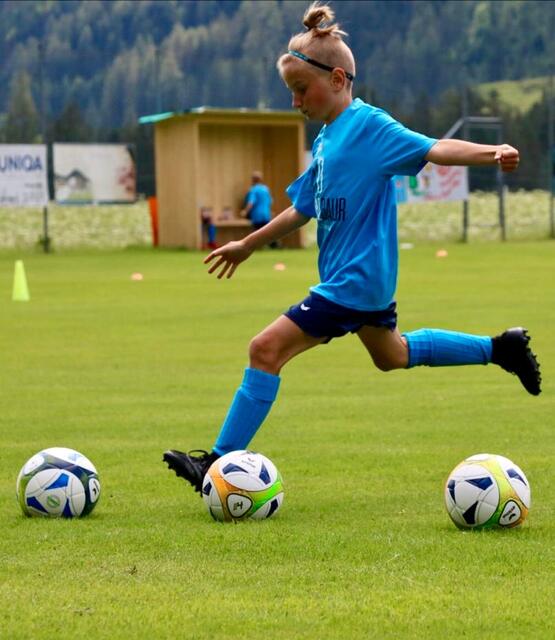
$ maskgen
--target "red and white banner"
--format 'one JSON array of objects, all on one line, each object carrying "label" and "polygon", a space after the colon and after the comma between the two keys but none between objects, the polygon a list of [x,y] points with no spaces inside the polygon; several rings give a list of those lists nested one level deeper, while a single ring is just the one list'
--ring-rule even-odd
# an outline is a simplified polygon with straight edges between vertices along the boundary
[{"label": "red and white banner", "polygon": [[396,176],[395,183],[397,194],[397,202],[402,203],[428,202],[435,201],[460,201],[468,199],[469,195],[468,182],[468,168],[456,166],[441,166],[428,163],[416,177]]}]

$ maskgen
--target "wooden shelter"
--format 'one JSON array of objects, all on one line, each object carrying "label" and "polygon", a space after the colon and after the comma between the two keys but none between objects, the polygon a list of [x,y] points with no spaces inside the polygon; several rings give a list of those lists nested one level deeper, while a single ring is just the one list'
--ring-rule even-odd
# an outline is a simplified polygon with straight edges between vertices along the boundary
[{"label": "wooden shelter", "polygon": [[[169,113],[141,118],[140,123],[155,122],[155,158],[159,240],[160,246],[200,249],[204,243],[201,220],[201,210],[209,211],[217,229],[216,243],[220,244],[246,236],[251,230],[251,223],[238,215],[244,207],[245,195],[250,187],[252,171],[261,170],[273,197],[273,215],[277,214],[291,204],[284,190],[304,169],[305,155],[305,134],[304,117],[296,112],[216,109],[202,107],[182,113]],[[297,247],[303,246],[302,229],[284,239],[284,246]]]}]

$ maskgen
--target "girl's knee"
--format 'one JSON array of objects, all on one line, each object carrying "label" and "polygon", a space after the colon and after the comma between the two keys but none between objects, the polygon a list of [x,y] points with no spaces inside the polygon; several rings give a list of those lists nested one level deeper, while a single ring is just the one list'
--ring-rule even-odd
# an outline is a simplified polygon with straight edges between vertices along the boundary
[{"label": "girl's knee", "polygon": [[267,334],[261,333],[254,337],[249,344],[249,354],[250,366],[256,368],[267,371],[272,372],[279,368],[279,355],[275,347],[275,341]]}]

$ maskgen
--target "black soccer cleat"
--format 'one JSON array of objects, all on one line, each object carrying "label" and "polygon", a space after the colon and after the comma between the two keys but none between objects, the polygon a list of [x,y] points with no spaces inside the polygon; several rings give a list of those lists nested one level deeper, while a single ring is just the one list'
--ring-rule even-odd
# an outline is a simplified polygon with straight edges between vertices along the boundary
[{"label": "black soccer cleat", "polygon": [[541,383],[540,366],[535,355],[528,346],[530,338],[526,329],[519,327],[506,330],[500,335],[492,338],[492,363],[497,364],[510,373],[517,375],[525,389],[532,395],[539,395],[541,391]]},{"label": "black soccer cleat", "polygon": [[[203,450],[194,450],[188,453],[175,450],[168,450],[163,455],[163,459],[168,465],[169,469],[173,470],[178,477],[182,477],[192,485],[195,491],[200,493],[202,489],[202,483],[205,475],[212,463],[221,456],[213,452],[209,453]],[[196,453],[201,455],[190,455]]]}]

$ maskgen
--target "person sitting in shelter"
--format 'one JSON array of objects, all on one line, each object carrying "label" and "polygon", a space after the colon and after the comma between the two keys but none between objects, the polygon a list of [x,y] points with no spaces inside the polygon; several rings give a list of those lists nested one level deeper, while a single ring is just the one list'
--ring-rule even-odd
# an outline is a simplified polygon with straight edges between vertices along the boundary
[{"label": "person sitting in shelter", "polygon": [[[251,178],[252,182],[252,186],[248,192],[245,199],[246,205],[241,214],[244,217],[249,218],[253,227],[256,231],[269,223],[272,217],[271,213],[272,197],[268,186],[263,183],[263,174],[259,171],[254,171]],[[269,245],[273,248],[278,247],[277,242],[273,242]]]},{"label": "person sitting in shelter", "polygon": [[259,229],[266,225],[271,219],[271,213],[272,197],[268,186],[263,183],[263,174],[259,171],[254,171],[251,178],[252,186],[248,192],[245,199],[246,205],[241,214],[250,220],[255,230]]}]

